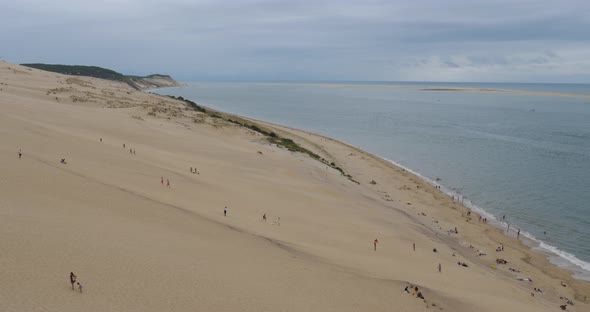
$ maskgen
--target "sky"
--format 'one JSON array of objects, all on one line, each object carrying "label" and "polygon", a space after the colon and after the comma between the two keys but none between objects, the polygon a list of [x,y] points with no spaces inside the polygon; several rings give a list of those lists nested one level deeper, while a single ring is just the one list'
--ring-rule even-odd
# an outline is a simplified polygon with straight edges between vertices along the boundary
[{"label": "sky", "polygon": [[498,0],[426,0],[398,1],[304,0],[300,1],[236,0],[126,0],[76,1],[0,0],[0,59],[14,63],[41,63],[103,66],[126,74],[143,75],[153,73],[169,74],[181,81],[225,80],[246,81],[426,81],[590,83],[590,0],[562,0],[512,1]]}]

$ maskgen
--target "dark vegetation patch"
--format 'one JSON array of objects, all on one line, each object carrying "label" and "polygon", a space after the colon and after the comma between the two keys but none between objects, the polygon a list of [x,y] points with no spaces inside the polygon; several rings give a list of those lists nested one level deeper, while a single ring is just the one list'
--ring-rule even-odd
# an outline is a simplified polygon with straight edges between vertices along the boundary
[{"label": "dark vegetation patch", "polygon": [[61,74],[79,76],[85,76],[97,78],[122,82],[127,84],[137,90],[141,90],[140,86],[143,81],[142,80],[146,78],[160,78],[173,80],[169,75],[157,74],[153,74],[146,76],[128,75],[124,75],[113,70],[96,66],[74,65],[51,64],[35,63],[20,64],[23,66],[34,68],[46,71],[59,73]]},{"label": "dark vegetation patch", "polygon": [[53,72],[69,75],[80,76],[86,76],[123,82],[138,90],[140,90],[133,81],[132,79],[122,74],[112,70],[95,66],[73,65],[50,64],[34,63],[27,64],[20,64],[23,66]]},{"label": "dark vegetation patch", "polygon": [[204,107],[200,106],[194,102],[184,98],[181,96],[176,97],[174,96],[169,95],[167,96],[173,99],[179,100],[183,102],[191,107],[196,111],[204,113],[207,113],[207,111]]},{"label": "dark vegetation patch", "polygon": [[319,161],[340,172],[344,176],[356,184],[360,184],[358,181],[354,180],[350,174],[346,174],[344,170],[338,166],[334,162],[330,162],[312,151],[298,144],[291,139],[281,137],[274,132],[267,130],[256,124],[224,117],[215,112],[208,110],[192,101],[191,101],[180,96],[177,97],[168,95],[170,98],[182,101],[196,111],[204,113],[213,118],[223,119],[228,122],[251,130],[262,135],[272,144],[274,144],[281,148],[285,148],[290,151],[306,154],[310,157]]},{"label": "dark vegetation patch", "polygon": [[340,172],[344,176],[348,178],[351,181],[357,184],[361,184],[358,181],[354,180],[350,174],[346,174],[343,169],[337,166],[334,162],[330,162],[319,155],[308,149],[298,144],[291,139],[285,138],[280,137],[274,132],[269,131],[261,128],[257,125],[230,119],[226,119],[228,122],[244,127],[261,134],[267,137],[267,139],[270,143],[275,144],[279,147],[284,148],[292,152],[297,152],[301,153],[306,154],[312,158],[317,160],[323,163]]}]

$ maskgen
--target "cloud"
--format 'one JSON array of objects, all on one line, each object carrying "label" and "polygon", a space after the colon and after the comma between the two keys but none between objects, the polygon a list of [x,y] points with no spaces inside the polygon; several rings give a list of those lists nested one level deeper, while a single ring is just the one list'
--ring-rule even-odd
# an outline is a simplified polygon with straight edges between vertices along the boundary
[{"label": "cloud", "polygon": [[590,21],[586,14],[590,9],[590,1],[572,1],[567,4],[551,1],[473,1],[467,0],[445,1],[430,0],[401,2],[384,0],[350,1],[345,0],[311,1],[236,0],[232,1],[195,0],[112,0],[96,2],[55,0],[50,2],[29,0],[13,1],[0,0],[0,55],[11,62],[38,62],[100,65],[131,74],[164,72],[184,80],[204,79],[243,80],[374,80],[545,81],[590,82],[590,66],[586,56],[590,48]]}]

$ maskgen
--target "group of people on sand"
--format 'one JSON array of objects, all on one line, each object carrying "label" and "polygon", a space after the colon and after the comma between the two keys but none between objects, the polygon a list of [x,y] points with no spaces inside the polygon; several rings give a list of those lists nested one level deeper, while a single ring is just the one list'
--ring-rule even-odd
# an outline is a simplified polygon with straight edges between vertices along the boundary
[{"label": "group of people on sand", "polygon": [[563,310],[567,310],[567,305],[572,305],[573,307],[574,303],[571,299],[566,298],[568,297],[562,296],[561,295],[560,299],[565,301],[565,304],[559,306]]},{"label": "group of people on sand", "polygon": [[80,293],[84,292],[82,291],[83,287],[81,283],[79,282],[77,282],[77,277],[72,271],[70,274],[70,281],[72,290],[75,290],[75,286],[77,285],[77,287]]},{"label": "group of people on sand", "polygon": [[194,167],[196,168],[190,167],[190,172],[193,174],[200,174],[197,169],[198,168]]},{"label": "group of people on sand", "polygon": [[[170,187],[170,183],[169,179],[166,179],[166,187],[170,188],[171,186]],[[161,177],[161,184],[164,185],[164,179],[165,178]]]},{"label": "group of people on sand", "polygon": [[454,227],[454,229],[449,229],[447,232],[450,234],[458,234],[458,230],[457,227]]},{"label": "group of people on sand", "polygon": [[[565,304],[559,306],[562,310],[566,311],[568,305],[574,305],[574,302],[566,297],[560,297],[560,299],[564,300]],[[531,296],[534,297],[539,294],[545,294],[540,288],[534,287],[532,293],[531,291]],[[516,276],[516,280],[527,282],[533,284],[533,279],[526,277]],[[506,222],[506,217],[507,216],[503,215],[500,220],[504,222],[507,226],[506,230],[509,234],[511,226],[510,223]],[[520,235],[521,229],[513,228],[512,230],[516,237],[516,239],[520,239]],[[506,260],[498,258],[496,260],[496,264],[508,264],[510,263]],[[487,218],[480,215],[478,215],[478,221],[480,222],[487,223]],[[496,252],[504,252],[504,246],[505,245],[501,244],[496,248]],[[476,255],[481,257],[487,255],[484,251],[478,249]],[[447,231],[450,234],[458,234],[458,230],[456,228],[452,228]],[[508,270],[515,273],[521,273],[521,271],[515,268],[509,267]],[[468,267],[467,263],[459,261],[457,264],[459,266]],[[466,217],[470,220],[471,211],[468,209]],[[453,201],[460,201],[460,197],[458,195],[457,197],[453,196]],[[563,281],[560,283],[562,287],[568,287]],[[469,248],[475,249],[473,245],[469,245]],[[432,252],[437,252],[436,247]],[[406,288],[406,292],[409,292],[407,286]],[[546,231],[542,233],[546,236]],[[495,265],[491,267],[495,269]],[[584,297],[584,301],[586,301],[586,297]],[[439,267],[439,273],[440,271],[440,265]],[[441,230],[443,229],[439,227]]]},{"label": "group of people on sand", "polygon": [[409,285],[405,287],[404,292],[406,293],[410,293],[417,298],[425,300],[425,298],[424,296],[417,286]]},{"label": "group of people on sand", "polygon": [[[135,149],[129,148],[129,153],[134,155],[136,154]],[[124,150],[126,148],[126,144],[124,143],[123,142],[123,146]],[[100,140],[102,143],[102,138]]]},{"label": "group of people on sand", "polygon": [[509,267],[508,270],[512,272],[519,273],[521,273],[521,271],[517,269],[515,269],[511,267]]}]

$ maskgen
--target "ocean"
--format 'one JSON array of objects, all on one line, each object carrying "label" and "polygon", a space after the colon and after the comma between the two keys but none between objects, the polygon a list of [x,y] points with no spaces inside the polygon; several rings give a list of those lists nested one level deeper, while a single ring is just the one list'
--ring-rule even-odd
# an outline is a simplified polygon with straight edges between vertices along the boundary
[{"label": "ocean", "polygon": [[462,196],[466,205],[497,219],[496,225],[506,227],[500,220],[505,215],[512,228],[522,229],[521,234],[534,249],[547,255],[552,262],[575,272],[577,278],[590,280],[590,98],[547,96],[541,95],[421,90],[430,87],[518,90],[590,95],[590,85],[574,84],[446,83],[347,82],[327,83],[243,83],[231,82],[203,83],[199,82],[180,87],[151,90],[160,94],[181,96],[214,109],[301,129],[332,137],[363,149],[403,167],[431,182],[437,180],[449,194]]}]

